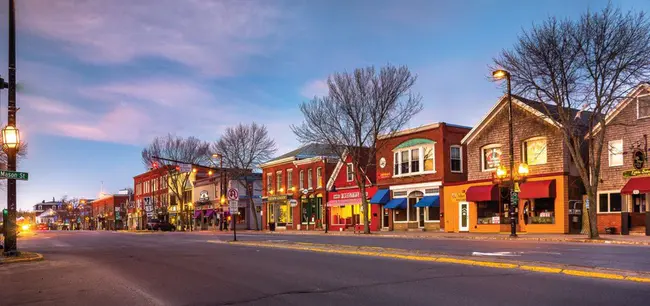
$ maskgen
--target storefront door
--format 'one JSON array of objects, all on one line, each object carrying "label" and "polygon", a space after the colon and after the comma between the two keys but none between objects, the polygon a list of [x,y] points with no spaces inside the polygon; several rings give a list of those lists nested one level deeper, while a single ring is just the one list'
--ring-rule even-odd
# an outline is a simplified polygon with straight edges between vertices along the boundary
[{"label": "storefront door", "polygon": [[464,232],[470,231],[469,230],[469,203],[467,202],[459,202],[459,231]]},{"label": "storefront door", "polygon": [[386,229],[388,229],[389,228],[390,212],[388,209],[382,209],[383,213],[382,214],[382,227]]},{"label": "storefront door", "polygon": [[424,228],[425,214],[425,208],[419,207],[418,208],[418,224],[419,228]]}]

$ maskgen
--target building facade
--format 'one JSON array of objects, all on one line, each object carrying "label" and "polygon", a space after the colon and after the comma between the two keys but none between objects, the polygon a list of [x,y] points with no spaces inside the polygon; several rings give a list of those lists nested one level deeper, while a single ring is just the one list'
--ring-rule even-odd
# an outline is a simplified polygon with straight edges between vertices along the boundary
[{"label": "building facade", "polygon": [[97,230],[118,230],[125,229],[127,225],[126,220],[127,203],[131,200],[131,195],[126,194],[117,194],[113,195],[108,195],[93,201],[91,204]]},{"label": "building facade", "polygon": [[309,144],[280,156],[261,165],[263,185],[263,208],[262,212],[264,229],[291,230],[308,230],[323,229],[327,222],[325,218],[325,205],[327,197],[326,183],[338,161],[338,157],[329,150],[328,146],[320,144]]},{"label": "building facade", "polygon": [[[650,167],[648,163],[648,134],[650,134],[650,84],[646,83],[640,85],[607,116],[604,149],[601,157],[600,180],[596,205],[599,232],[605,232],[605,228],[614,228],[616,233],[621,233],[623,223],[627,223],[631,232],[642,232],[650,235],[646,228],[650,226],[649,214],[650,184]],[[601,133],[598,125],[594,132]]]},{"label": "building facade", "polygon": [[148,219],[153,219],[170,220],[171,213],[168,207],[169,202],[168,187],[168,169],[165,167],[161,168],[152,168],[145,172],[134,177],[134,205],[129,205],[127,212],[128,221],[128,229],[144,229]]},{"label": "building facade", "polygon": [[[569,209],[581,208],[583,189],[576,170],[572,163],[568,149],[563,142],[559,124],[556,120],[543,114],[543,104],[519,97],[513,96],[513,143],[515,166],[515,179],[519,182],[514,189],[520,189],[518,203],[514,203],[518,232],[543,233],[570,233]],[[507,98],[503,96],[479,123],[462,140],[467,152],[467,169],[468,181],[446,188],[445,199],[445,208],[448,218],[444,219],[447,232],[510,232],[509,208],[511,200],[509,182],[509,127]],[[503,169],[508,177],[499,179],[496,174],[497,169]],[[528,173],[518,174],[520,168],[528,165]],[[581,231],[579,222],[573,225],[574,230]],[[574,221],[582,218],[570,218]]]},{"label": "building facade", "polygon": [[380,222],[382,230],[439,230],[444,228],[444,221],[443,188],[446,184],[466,180],[467,176],[466,154],[461,142],[462,138],[469,132],[470,128],[441,122],[401,131],[392,135],[380,137],[378,141],[378,151],[376,155],[376,173],[378,190],[370,203],[383,205],[381,212]]}]

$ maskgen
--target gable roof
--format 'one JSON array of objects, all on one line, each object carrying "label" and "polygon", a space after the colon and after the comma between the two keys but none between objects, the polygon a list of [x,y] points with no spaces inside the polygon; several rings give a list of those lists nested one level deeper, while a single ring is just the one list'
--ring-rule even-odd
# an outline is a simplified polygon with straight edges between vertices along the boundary
[{"label": "gable roof", "polygon": [[[634,90],[611,111],[606,115],[605,120],[605,125],[611,122],[626,106],[637,98],[641,92],[641,91],[646,90],[650,91],[650,82],[642,82],[634,88]],[[593,127],[593,133],[596,134],[600,130],[601,126],[600,122]]]},{"label": "gable roof", "polygon": [[[555,105],[532,100],[516,95],[512,95],[513,106],[518,107],[523,110],[526,111],[553,126],[558,128],[562,126],[559,113],[557,111],[557,106]],[[461,142],[465,144],[472,141],[496,116],[507,103],[507,95],[503,95],[498,101],[470,132],[465,135]],[[588,126],[588,119],[592,114],[592,112],[586,111],[582,111],[583,115],[579,117],[581,127],[582,126]],[[579,110],[571,108],[566,108],[564,110],[569,112],[571,116],[575,118]]]},{"label": "gable roof", "polygon": [[[331,174],[326,185],[326,190],[331,190],[334,183],[344,165],[348,164],[347,163],[348,151],[346,150],[343,155],[343,158],[338,160],[337,164]],[[373,184],[372,180],[368,177],[367,173],[364,173],[364,177],[365,177],[367,182],[366,186],[372,186]],[[366,148],[362,148],[367,151],[370,149]],[[373,157],[367,156],[367,158],[371,158]]]},{"label": "gable roof", "polygon": [[323,156],[333,158],[338,158],[337,154],[331,150],[330,146],[325,144],[311,143],[298,148],[287,153],[281,155],[266,162],[261,165],[261,167],[269,166],[275,164],[297,160],[315,157],[319,156]]}]

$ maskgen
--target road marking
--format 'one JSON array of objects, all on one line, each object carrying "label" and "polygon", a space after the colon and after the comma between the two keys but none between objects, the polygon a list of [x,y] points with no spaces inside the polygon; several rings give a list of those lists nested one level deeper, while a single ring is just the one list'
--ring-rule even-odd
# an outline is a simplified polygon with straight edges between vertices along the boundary
[{"label": "road marking", "polygon": [[560,268],[556,268],[537,266],[533,266],[523,265],[519,267],[521,269],[530,271],[546,273],[558,273],[562,272],[562,269]]},{"label": "road marking", "polygon": [[283,242],[288,242],[288,240],[265,240],[268,242],[278,243]]},{"label": "road marking", "polygon": [[472,255],[475,256],[519,256],[521,255],[516,254],[512,252],[493,252],[489,253],[481,252],[472,252]]},{"label": "road marking", "polygon": [[562,273],[570,275],[581,276],[597,278],[612,279],[617,280],[621,280],[625,279],[625,276],[619,275],[618,274],[606,273],[588,271],[574,270],[568,270],[566,269],[562,271]]}]

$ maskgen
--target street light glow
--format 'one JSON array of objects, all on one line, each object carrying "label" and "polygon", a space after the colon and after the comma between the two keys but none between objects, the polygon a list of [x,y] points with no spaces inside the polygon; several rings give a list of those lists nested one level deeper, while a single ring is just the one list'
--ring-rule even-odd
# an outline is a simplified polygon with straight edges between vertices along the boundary
[{"label": "street light glow", "polygon": [[18,147],[20,140],[19,132],[18,129],[13,126],[9,125],[8,125],[2,130],[3,144],[4,148],[14,149]]},{"label": "street light glow", "polygon": [[508,71],[499,69],[500,70],[497,70],[493,71],[492,75],[494,79],[499,80],[506,78],[509,74],[509,72]]},{"label": "street light glow", "polygon": [[527,164],[525,163],[521,163],[518,168],[518,172],[520,176],[524,177],[528,175],[529,173],[529,168]]},{"label": "street light glow", "polygon": [[506,177],[507,173],[505,166],[501,165],[496,169],[496,175],[498,178],[502,178]]}]

